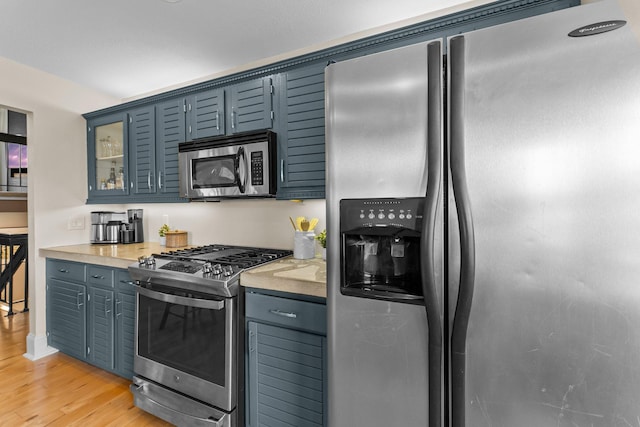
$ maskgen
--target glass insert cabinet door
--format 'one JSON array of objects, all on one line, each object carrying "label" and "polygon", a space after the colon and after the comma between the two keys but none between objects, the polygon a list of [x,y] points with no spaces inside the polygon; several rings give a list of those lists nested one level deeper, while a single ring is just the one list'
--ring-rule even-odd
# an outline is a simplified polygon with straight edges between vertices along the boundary
[{"label": "glass insert cabinet door", "polygon": [[94,194],[103,194],[127,192],[126,180],[127,166],[125,121],[126,115],[117,115],[101,118],[101,120],[89,123],[89,156],[90,163],[93,167],[89,167],[89,190]]}]

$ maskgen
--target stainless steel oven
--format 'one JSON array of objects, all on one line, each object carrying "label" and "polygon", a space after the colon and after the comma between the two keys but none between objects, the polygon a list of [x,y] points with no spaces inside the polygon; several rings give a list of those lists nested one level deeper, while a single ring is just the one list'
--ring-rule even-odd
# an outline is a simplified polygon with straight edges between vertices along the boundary
[{"label": "stainless steel oven", "polygon": [[[134,371],[140,376],[160,384],[167,385],[174,391],[185,394],[221,410],[203,407],[203,413],[195,417],[209,420],[206,425],[235,426],[235,409],[237,405],[238,369],[237,363],[238,327],[241,323],[238,318],[237,297],[226,298],[149,283],[141,283],[137,289],[136,348],[134,359]],[[169,401],[160,408],[174,420],[194,418],[193,413],[185,413],[180,410],[180,401],[168,397]],[[144,381],[138,378],[138,383],[143,389],[135,388],[134,393],[145,394]]]},{"label": "stainless steel oven", "polygon": [[223,427],[243,427],[244,421],[244,350],[243,293],[239,291],[239,279],[241,272],[248,268],[290,255],[292,251],[217,245],[209,245],[140,258],[139,262],[129,267],[129,272],[137,283],[136,341],[134,360],[134,378],[131,387],[135,405],[176,425]]}]

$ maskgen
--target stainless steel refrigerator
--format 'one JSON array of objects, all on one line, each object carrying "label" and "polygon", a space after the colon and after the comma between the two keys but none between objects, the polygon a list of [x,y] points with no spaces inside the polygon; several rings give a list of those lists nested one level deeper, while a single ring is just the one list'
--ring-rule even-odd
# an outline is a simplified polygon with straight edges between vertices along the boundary
[{"label": "stainless steel refrigerator", "polygon": [[544,427],[640,426],[640,22],[632,23],[634,1],[592,3],[441,40],[432,41],[332,64],[326,70],[328,277],[329,423],[331,427],[391,426]]}]

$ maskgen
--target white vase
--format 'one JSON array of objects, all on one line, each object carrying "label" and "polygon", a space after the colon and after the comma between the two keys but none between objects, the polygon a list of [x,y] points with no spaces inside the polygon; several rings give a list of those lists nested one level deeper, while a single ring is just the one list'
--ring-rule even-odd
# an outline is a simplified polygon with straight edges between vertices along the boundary
[{"label": "white vase", "polygon": [[161,246],[166,246],[166,236],[161,236],[159,241]]}]

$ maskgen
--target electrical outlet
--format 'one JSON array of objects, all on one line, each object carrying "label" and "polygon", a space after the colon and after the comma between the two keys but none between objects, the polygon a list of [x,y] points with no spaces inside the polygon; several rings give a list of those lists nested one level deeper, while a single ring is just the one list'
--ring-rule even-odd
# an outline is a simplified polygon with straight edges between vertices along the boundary
[{"label": "electrical outlet", "polygon": [[68,223],[68,229],[71,230],[82,230],[85,228],[85,224],[84,217],[82,216],[73,216],[69,218]]}]

